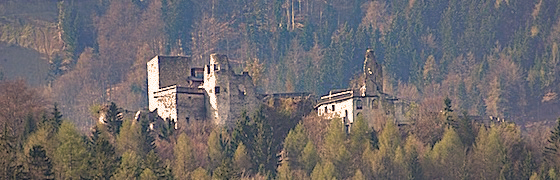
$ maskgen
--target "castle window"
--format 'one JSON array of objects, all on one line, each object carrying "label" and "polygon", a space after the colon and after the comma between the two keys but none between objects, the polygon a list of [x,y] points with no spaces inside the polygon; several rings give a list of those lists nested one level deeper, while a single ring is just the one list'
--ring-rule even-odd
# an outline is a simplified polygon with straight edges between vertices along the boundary
[{"label": "castle window", "polygon": [[219,70],[219,65],[214,64],[213,67],[214,65],[214,69],[215,71]]},{"label": "castle window", "polygon": [[324,108],[324,113],[327,113],[328,111],[328,109],[326,105]]},{"label": "castle window", "polygon": [[375,99],[373,100],[372,101],[372,109],[377,109],[378,107],[378,101],[379,100]]},{"label": "castle window", "polygon": [[332,105],[332,111],[335,111],[335,105]]},{"label": "castle window", "polygon": [[362,109],[362,100],[357,100],[356,103],[356,109]]},{"label": "castle window", "polygon": [[215,87],[215,93],[218,94],[220,93],[220,87]]}]

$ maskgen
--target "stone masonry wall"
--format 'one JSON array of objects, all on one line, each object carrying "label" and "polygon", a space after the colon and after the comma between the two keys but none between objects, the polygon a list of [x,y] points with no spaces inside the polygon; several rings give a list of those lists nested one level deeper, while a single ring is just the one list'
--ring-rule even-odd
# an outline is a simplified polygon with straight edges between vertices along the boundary
[{"label": "stone masonry wall", "polygon": [[177,96],[177,113],[178,123],[180,128],[184,128],[185,125],[190,122],[195,121],[205,120],[206,115],[205,96],[202,94],[193,94],[179,93]]}]

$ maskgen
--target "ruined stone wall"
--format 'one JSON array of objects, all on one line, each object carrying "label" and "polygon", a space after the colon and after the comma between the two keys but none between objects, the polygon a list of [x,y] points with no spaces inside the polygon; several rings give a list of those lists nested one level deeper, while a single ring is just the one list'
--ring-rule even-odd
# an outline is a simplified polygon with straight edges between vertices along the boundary
[{"label": "ruined stone wall", "polygon": [[188,123],[194,121],[198,121],[205,120],[206,116],[205,96],[202,94],[196,94],[179,93],[177,96],[177,117],[178,121],[177,121],[179,128],[183,128]]},{"label": "ruined stone wall", "polygon": [[250,114],[254,112],[260,103],[260,102],[257,98],[257,94],[252,80],[250,76],[246,73],[240,75],[234,75],[230,80],[229,92],[230,96],[230,114],[227,121],[227,124],[234,125],[237,120],[241,118],[241,115],[244,111]]},{"label": "ruined stone wall", "polygon": [[154,95],[155,100],[158,114],[161,118],[166,119],[177,120],[177,89],[171,87],[167,89],[162,91],[156,92]]},{"label": "ruined stone wall", "polygon": [[383,80],[382,65],[378,64],[375,58],[373,50],[367,50],[365,57],[363,71],[365,77],[364,80],[364,86],[362,91],[366,90],[364,94],[362,95],[372,96],[380,94],[383,90]]}]

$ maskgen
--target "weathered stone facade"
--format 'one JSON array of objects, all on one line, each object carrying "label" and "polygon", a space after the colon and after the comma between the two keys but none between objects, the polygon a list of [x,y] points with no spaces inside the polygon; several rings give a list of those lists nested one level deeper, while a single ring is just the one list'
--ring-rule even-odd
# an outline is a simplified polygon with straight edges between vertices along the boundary
[{"label": "weathered stone facade", "polygon": [[[307,97],[311,94],[305,93],[257,94],[256,89],[251,77],[245,72],[241,74],[235,74],[230,65],[226,55],[212,54],[208,64],[198,68],[189,57],[169,56],[156,56],[147,63],[149,110],[158,114],[161,118],[175,121],[176,128],[180,128],[186,125],[189,121],[207,120],[219,125],[233,126],[241,116],[243,111],[254,111],[266,98],[277,98],[297,96]],[[399,124],[406,122],[403,109],[403,103],[396,98],[382,92],[383,86],[382,67],[376,62],[372,50],[367,50],[364,65],[364,81],[355,89],[334,90],[320,98],[315,107],[319,115],[329,118],[339,117],[345,125],[349,128],[359,114],[369,117],[382,113],[395,116],[395,121]],[[372,122],[367,122],[372,126]]]},{"label": "weathered stone facade", "polygon": [[[396,98],[382,92],[383,86],[382,68],[376,61],[372,50],[367,50],[365,58],[363,71],[364,81],[359,89],[355,89],[331,90],[328,94],[321,97],[315,107],[319,116],[322,116],[328,118],[340,118],[347,128],[350,128],[356,117],[361,114],[369,121],[373,120],[374,115],[382,113],[386,115],[393,115],[397,124],[404,124],[408,122],[404,115],[403,102]],[[371,126],[375,123],[371,122],[367,123]]]},{"label": "weathered stone facade", "polygon": [[239,75],[234,73],[226,56],[224,55],[212,54],[210,58],[210,64],[205,67],[204,72],[204,81],[203,85],[208,99],[207,110],[207,118],[218,124],[233,125],[237,119],[239,119],[243,111],[249,111],[254,109],[261,103],[257,98],[254,85],[251,78],[247,72]]},{"label": "weathered stone facade", "polygon": [[149,111],[157,111],[157,114],[164,119],[176,121],[179,127],[183,126],[190,121],[195,120],[209,120],[221,125],[230,125],[234,124],[244,110],[248,111],[254,109],[259,103],[251,77],[246,73],[240,74],[235,74],[231,68],[228,60],[225,55],[212,54],[210,58],[210,63],[204,67],[194,67],[192,61],[189,57],[169,56],[156,56],[147,63],[148,77],[148,87]]}]

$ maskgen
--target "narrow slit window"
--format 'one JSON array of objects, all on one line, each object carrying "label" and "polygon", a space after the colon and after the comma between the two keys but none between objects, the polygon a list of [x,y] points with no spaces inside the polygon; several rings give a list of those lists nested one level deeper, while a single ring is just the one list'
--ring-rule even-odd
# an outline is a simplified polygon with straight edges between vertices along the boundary
[{"label": "narrow slit window", "polygon": [[218,94],[220,93],[220,87],[215,87],[215,93]]},{"label": "narrow slit window", "polygon": [[356,109],[362,109],[362,100],[357,100],[356,103]]}]

